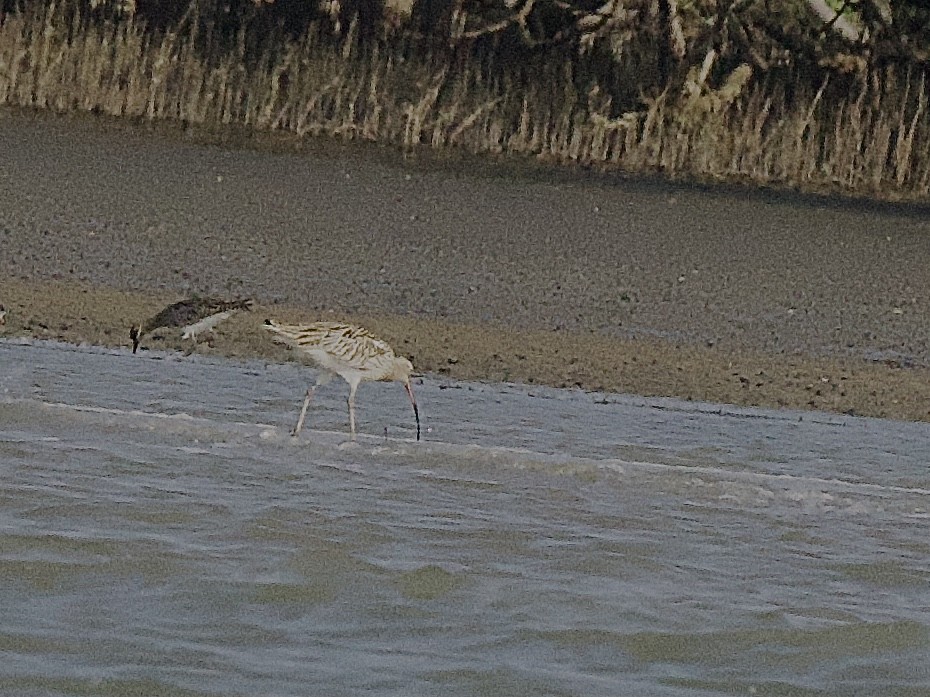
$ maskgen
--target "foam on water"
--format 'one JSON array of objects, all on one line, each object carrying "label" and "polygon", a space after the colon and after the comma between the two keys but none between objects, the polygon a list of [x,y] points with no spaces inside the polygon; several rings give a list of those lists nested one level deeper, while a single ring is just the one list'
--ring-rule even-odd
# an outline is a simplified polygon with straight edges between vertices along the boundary
[{"label": "foam on water", "polygon": [[322,389],[301,439],[288,436],[311,371],[296,365],[271,365],[20,341],[0,343],[0,602],[5,611],[0,636],[0,692],[23,695],[157,693],[273,695],[324,694],[657,694],[680,695],[813,690],[826,694],[909,694],[930,684],[930,609],[924,599],[930,576],[930,476],[926,465],[930,431],[926,425],[502,385],[459,384],[427,377],[418,388],[426,439],[416,443],[406,398],[396,385],[364,385],[359,392],[360,436],[347,438],[344,385]]},{"label": "foam on water", "polygon": [[[779,491],[786,500],[799,501],[806,499],[829,500],[842,495],[869,497],[900,505],[910,502],[914,504],[913,513],[920,516],[930,501],[930,489],[823,477],[734,469],[730,467],[585,457],[568,453],[544,453],[524,448],[495,445],[446,443],[439,441],[418,442],[413,438],[360,434],[353,441],[342,431],[308,430],[303,439],[293,439],[285,428],[270,424],[197,417],[187,413],[165,413],[19,399],[0,402],[0,413],[8,420],[47,421],[56,410],[62,418],[86,428],[118,428],[124,436],[135,431],[186,438],[203,445],[175,445],[180,452],[192,454],[210,454],[225,449],[270,446],[302,449],[301,453],[312,453],[314,459],[340,452],[365,461],[380,459],[431,467],[491,465],[516,469],[543,469],[560,474],[597,472],[627,479],[657,475],[686,478],[693,486],[698,476],[703,487],[712,482],[729,489],[719,496],[735,498],[740,486],[753,487],[764,497],[773,497]],[[37,438],[26,433],[12,431],[3,439],[8,442],[24,442]],[[41,442],[61,442],[61,437],[39,436]]]}]

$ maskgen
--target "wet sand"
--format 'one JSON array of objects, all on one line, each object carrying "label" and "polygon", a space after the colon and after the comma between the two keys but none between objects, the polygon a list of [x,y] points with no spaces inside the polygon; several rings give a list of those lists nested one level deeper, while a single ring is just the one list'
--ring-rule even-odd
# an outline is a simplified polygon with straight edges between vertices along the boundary
[{"label": "wet sand", "polygon": [[[930,419],[930,217],[926,209],[629,180],[461,158],[407,157],[368,146],[241,136],[228,143],[209,135],[85,118],[62,118],[0,110],[0,246],[0,301],[9,312],[3,336],[29,335],[128,347],[128,326],[191,292],[256,298],[256,309],[221,326],[215,341],[199,345],[198,352],[283,360],[293,357],[270,342],[259,325],[266,316],[294,319],[337,318],[361,322],[389,340],[422,371],[458,378],[535,383],[749,405],[780,406],[909,419]],[[184,348],[177,336],[146,338],[142,347]]]}]

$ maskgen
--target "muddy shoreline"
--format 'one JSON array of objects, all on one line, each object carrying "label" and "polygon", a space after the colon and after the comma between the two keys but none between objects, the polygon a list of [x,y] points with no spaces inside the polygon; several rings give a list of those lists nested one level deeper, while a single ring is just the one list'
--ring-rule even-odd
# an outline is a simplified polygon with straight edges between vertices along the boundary
[{"label": "muddy shoreline", "polygon": [[[290,355],[271,343],[258,326],[266,315],[291,319],[333,318],[360,321],[388,339],[423,371],[454,378],[535,383],[739,404],[812,409],[930,421],[930,219],[924,209],[633,181],[457,162],[440,165],[370,148],[321,142],[286,153],[286,146],[254,147],[246,141],[210,143],[179,130],[139,128],[106,120],[66,118],[2,111],[0,115],[0,183],[6,193],[0,215],[0,301],[9,312],[2,336],[28,335],[115,346],[128,344],[128,326],[191,292],[254,297],[256,311],[231,322],[201,352],[284,360]],[[175,336],[143,343],[154,348],[181,346]]]}]

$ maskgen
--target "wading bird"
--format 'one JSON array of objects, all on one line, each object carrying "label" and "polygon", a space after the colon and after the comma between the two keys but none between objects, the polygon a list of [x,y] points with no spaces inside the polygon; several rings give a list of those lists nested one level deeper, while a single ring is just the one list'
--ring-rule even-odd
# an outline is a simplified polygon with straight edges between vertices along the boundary
[{"label": "wading bird", "polygon": [[363,328],[346,324],[325,321],[302,325],[280,324],[272,320],[265,320],[265,328],[277,335],[275,340],[293,347],[308,357],[322,370],[315,384],[308,388],[298,420],[292,432],[295,437],[299,434],[315,389],[329,381],[334,374],[342,377],[349,385],[348,403],[350,431],[354,439],[356,433],[355,410],[355,394],[361,382],[370,381],[397,381],[402,383],[412,405],[416,421],[417,439],[420,440],[420,424],[417,404],[412,391],[410,379],[413,367],[408,359],[396,356],[394,350],[385,342],[375,337]]},{"label": "wading bird", "polygon": [[130,329],[130,335],[133,345],[133,354],[137,351],[142,335],[161,328],[182,328],[182,339],[192,339],[195,343],[200,332],[211,330],[238,310],[250,310],[253,301],[249,299],[244,300],[226,301],[213,298],[202,298],[196,296],[170,305],[143,323],[135,325]]},{"label": "wading bird", "polygon": [[6,313],[5,309],[1,304],[0,307],[0,326],[5,325],[6,323]]}]

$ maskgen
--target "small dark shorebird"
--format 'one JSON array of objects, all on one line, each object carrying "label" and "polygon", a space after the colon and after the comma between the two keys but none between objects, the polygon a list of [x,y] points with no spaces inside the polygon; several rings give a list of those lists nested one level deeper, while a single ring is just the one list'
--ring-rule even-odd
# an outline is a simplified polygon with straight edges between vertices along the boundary
[{"label": "small dark shorebird", "polygon": [[264,328],[276,335],[275,339],[294,348],[312,360],[322,370],[315,384],[308,388],[297,423],[291,435],[295,437],[299,434],[316,387],[326,383],[334,375],[340,375],[349,385],[348,407],[351,434],[354,440],[356,432],[355,407],[355,394],[361,382],[370,381],[394,381],[401,382],[413,407],[416,423],[416,438],[420,441],[420,422],[417,404],[412,391],[410,379],[414,366],[405,357],[398,357],[389,345],[363,328],[347,324],[324,321],[301,325],[288,325],[265,319]]},{"label": "small dark shorebird", "polygon": [[2,304],[1,306],[0,304],[0,325],[5,325],[6,323],[6,311]]},{"label": "small dark shorebird", "polygon": [[195,296],[170,305],[143,323],[135,325],[130,329],[130,337],[133,343],[133,354],[137,351],[142,335],[161,328],[182,328],[182,339],[192,339],[196,342],[198,334],[204,331],[211,331],[217,325],[239,310],[250,310],[253,303],[251,299],[229,301]]}]

